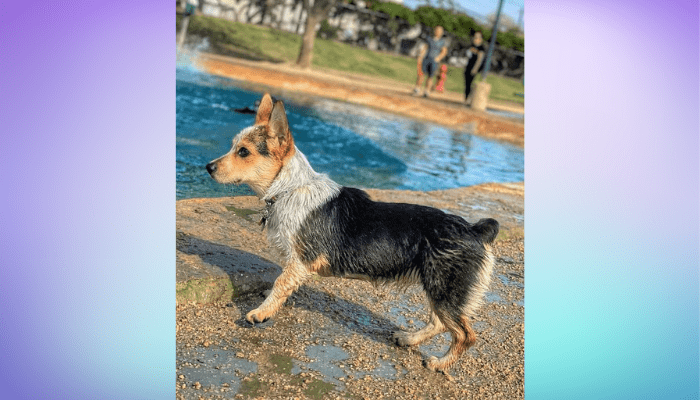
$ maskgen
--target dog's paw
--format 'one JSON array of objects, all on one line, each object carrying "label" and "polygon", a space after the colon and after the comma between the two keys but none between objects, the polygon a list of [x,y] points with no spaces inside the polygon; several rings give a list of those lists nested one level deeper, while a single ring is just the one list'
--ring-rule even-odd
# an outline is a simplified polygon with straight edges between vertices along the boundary
[{"label": "dog's paw", "polygon": [[413,344],[411,340],[411,336],[409,332],[401,331],[396,331],[392,333],[391,339],[397,346],[402,347],[412,346]]},{"label": "dog's paw", "polygon": [[262,323],[268,320],[270,317],[269,315],[265,315],[260,309],[255,309],[246,314],[246,320],[253,325],[257,323]]},{"label": "dog's paw", "polygon": [[432,356],[428,359],[423,361],[423,365],[428,369],[433,372],[438,371],[442,371],[442,370],[441,366],[437,357],[433,356]]}]

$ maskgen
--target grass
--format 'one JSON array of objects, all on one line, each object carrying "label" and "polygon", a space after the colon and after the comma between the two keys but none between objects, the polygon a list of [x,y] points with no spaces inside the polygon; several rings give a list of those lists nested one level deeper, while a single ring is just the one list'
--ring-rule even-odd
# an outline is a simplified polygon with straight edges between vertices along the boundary
[{"label": "grass", "polygon": [[391,79],[403,82],[415,82],[415,60],[404,56],[382,53],[342,43],[316,38],[314,46],[313,66]]},{"label": "grass", "polygon": [[331,392],[334,388],[333,384],[321,381],[313,377],[313,380],[309,383],[307,388],[304,392],[307,396],[313,399],[320,399],[324,398],[327,393]]},{"label": "grass", "polygon": [[[491,84],[491,89],[490,98],[500,100],[524,103],[524,85],[522,80],[518,79],[511,79],[489,74],[486,79],[487,83]],[[483,80],[479,76],[478,81]]]},{"label": "grass", "polygon": [[[492,99],[512,102],[524,104],[524,97],[518,94],[524,93],[524,86],[522,80],[489,74],[485,81],[491,85],[491,89],[490,98]],[[460,93],[464,93],[464,69],[448,66],[447,76],[445,86],[445,90]],[[475,78],[472,85],[474,85],[482,80],[480,72]]]},{"label": "grass", "polygon": [[[207,16],[194,16],[190,19],[188,34],[208,38],[213,51],[220,54],[274,62],[295,62],[301,45],[301,36],[296,34],[271,28],[234,22]],[[394,54],[374,51],[330,40],[315,38],[312,66],[394,80],[406,84],[415,84],[417,63],[415,58]],[[524,97],[517,95],[525,92],[522,80],[503,77],[491,74],[486,79],[492,86],[490,98],[499,100],[524,103]],[[445,89],[452,92],[464,93],[463,68],[448,67]],[[178,15],[176,30],[180,29],[180,18]],[[482,80],[479,75],[474,81]]]},{"label": "grass", "polygon": [[293,362],[291,357],[277,354],[270,355],[270,360],[274,367],[274,371],[281,374],[290,374],[293,366]]},{"label": "grass", "polygon": [[243,395],[251,398],[255,398],[264,394],[267,388],[268,384],[261,382],[257,376],[256,376],[251,379],[242,381],[240,386],[239,393]]}]

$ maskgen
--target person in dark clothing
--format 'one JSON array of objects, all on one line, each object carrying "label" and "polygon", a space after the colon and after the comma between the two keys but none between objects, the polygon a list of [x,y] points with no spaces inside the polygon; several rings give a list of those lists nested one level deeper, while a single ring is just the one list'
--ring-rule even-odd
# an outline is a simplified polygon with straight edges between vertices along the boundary
[{"label": "person in dark clothing", "polygon": [[472,45],[468,48],[466,56],[467,58],[467,63],[464,74],[465,78],[465,103],[471,103],[471,86],[474,78],[479,71],[483,62],[485,55],[485,49],[483,45],[483,38],[481,32],[476,31],[472,38]]}]

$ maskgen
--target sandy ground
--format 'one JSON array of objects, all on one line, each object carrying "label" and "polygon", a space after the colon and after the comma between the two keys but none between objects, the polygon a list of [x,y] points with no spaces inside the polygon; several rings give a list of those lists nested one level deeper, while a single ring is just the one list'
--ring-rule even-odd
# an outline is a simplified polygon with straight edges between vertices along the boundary
[{"label": "sandy ground", "polygon": [[[273,93],[280,90],[303,93],[359,104],[442,125],[453,129],[473,131],[479,135],[520,146],[524,146],[524,123],[522,119],[501,117],[491,113],[475,111],[463,104],[461,94],[449,92],[435,93],[430,98],[414,97],[410,95],[413,86],[387,80],[370,78],[365,76],[342,72],[319,69],[305,70],[298,68],[292,64],[278,64],[267,62],[249,61],[241,59],[211,54],[200,54],[197,61],[198,66],[211,74],[223,76],[238,80],[257,89],[269,90]],[[512,103],[490,101],[489,108],[516,113],[524,113],[523,106]]]},{"label": "sandy ground", "polygon": [[177,370],[176,391],[178,399],[226,399],[245,398],[274,399],[320,399],[523,399],[524,382],[524,298],[523,188],[521,184],[494,184],[432,192],[367,190],[374,199],[431,205],[473,221],[488,215],[498,219],[502,228],[495,244],[496,265],[486,302],[472,321],[478,340],[450,370],[448,375],[432,372],[423,367],[422,360],[432,355],[441,356],[449,345],[449,334],[442,334],[415,348],[398,348],[389,337],[397,329],[420,329],[427,321],[427,300],[418,286],[401,293],[392,287],[375,287],[367,282],[344,279],[314,277],[303,284],[272,319],[258,327],[250,326],[242,317],[263,301],[262,292],[270,287],[281,270],[279,253],[268,245],[257,221],[264,204],[255,197],[231,197],[215,199],[190,199],[177,201]]}]

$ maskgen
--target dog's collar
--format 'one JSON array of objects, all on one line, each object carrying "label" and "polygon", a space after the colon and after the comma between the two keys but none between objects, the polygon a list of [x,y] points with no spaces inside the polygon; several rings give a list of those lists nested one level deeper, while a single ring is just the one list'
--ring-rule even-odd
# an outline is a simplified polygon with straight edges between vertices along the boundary
[{"label": "dog's collar", "polygon": [[272,210],[275,203],[281,198],[287,195],[291,191],[285,191],[269,198],[264,198],[265,203],[266,203],[265,207],[262,212],[262,217],[259,223],[262,227],[263,230],[266,226],[266,224],[272,214]]},{"label": "dog's collar", "polygon": [[262,212],[262,217],[259,223],[263,230],[265,227],[268,219],[269,219],[272,209],[272,208],[277,200],[277,197],[273,197],[269,199],[265,199],[266,206],[265,207]]}]

